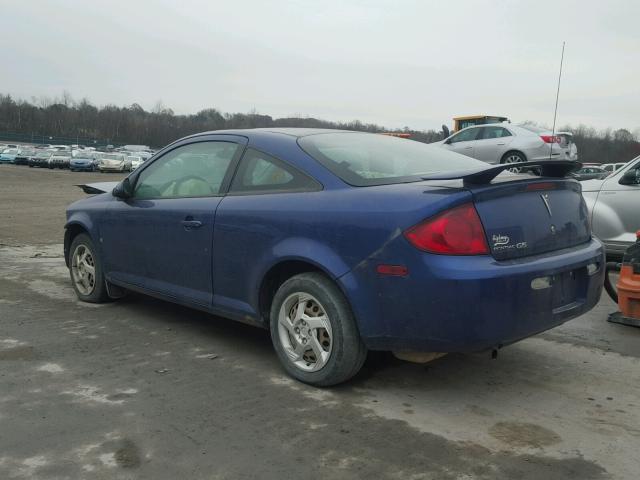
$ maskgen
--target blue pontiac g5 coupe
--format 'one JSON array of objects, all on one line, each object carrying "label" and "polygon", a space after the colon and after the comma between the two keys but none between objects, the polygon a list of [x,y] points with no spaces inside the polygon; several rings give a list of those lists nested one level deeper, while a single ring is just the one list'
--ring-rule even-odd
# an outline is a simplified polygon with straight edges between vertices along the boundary
[{"label": "blue pontiac g5 coupe", "polygon": [[464,352],[495,349],[553,327],[590,310],[600,298],[604,272],[603,247],[591,234],[587,210],[577,181],[563,177],[580,164],[566,161],[535,163],[543,176],[509,173],[506,166],[490,166],[470,158],[410,140],[368,133],[313,129],[260,129],[209,132],[195,135],[171,143],[120,183],[83,185],[86,192],[95,194],[68,207],[64,242],[66,259],[75,291],[82,301],[99,302],[135,291],[270,329],[273,345],[286,371],[297,380],[322,387],[345,381],[357,373],[370,349],[400,352]]}]

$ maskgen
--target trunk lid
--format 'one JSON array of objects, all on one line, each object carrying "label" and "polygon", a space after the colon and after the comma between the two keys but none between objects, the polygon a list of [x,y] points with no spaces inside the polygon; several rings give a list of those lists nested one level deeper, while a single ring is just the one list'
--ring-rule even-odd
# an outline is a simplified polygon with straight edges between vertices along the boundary
[{"label": "trunk lid", "polygon": [[489,246],[494,257],[499,260],[513,259],[571,247],[590,241],[591,235],[587,208],[582,195],[579,183],[573,180],[534,178],[512,182],[503,182],[471,187],[474,202],[486,233]]},{"label": "trunk lid", "polygon": [[472,193],[475,206],[485,231],[489,247],[495,259],[504,260],[519,258],[571,247],[588,242],[591,238],[591,233],[587,208],[581,192],[581,185],[575,180],[564,177],[582,166],[578,162],[564,160],[558,161],[524,162],[517,165],[521,169],[537,168],[542,176],[514,175],[506,172],[510,164],[491,166],[472,171],[444,172],[428,175],[423,180],[447,182],[441,185],[455,188],[458,183]]}]

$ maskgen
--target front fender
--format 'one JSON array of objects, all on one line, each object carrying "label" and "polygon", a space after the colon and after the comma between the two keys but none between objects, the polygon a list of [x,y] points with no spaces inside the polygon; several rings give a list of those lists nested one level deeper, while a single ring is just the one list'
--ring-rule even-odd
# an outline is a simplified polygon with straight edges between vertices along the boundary
[{"label": "front fender", "polygon": [[[69,248],[74,237],[81,231],[86,231],[92,239],[98,238],[94,223],[90,216],[86,212],[79,211],[71,214],[64,226],[65,231],[64,236],[64,256],[67,267],[69,266]],[[99,248],[99,242],[95,241],[96,248]]]}]

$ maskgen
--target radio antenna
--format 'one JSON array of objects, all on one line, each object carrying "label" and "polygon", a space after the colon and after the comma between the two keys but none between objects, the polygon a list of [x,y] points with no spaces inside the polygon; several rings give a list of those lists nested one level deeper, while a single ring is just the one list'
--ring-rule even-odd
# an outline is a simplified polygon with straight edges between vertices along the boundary
[{"label": "radio antenna", "polygon": [[565,42],[563,40],[559,73],[557,86],[557,90],[555,104],[552,133],[552,137],[550,145],[550,149],[549,160],[551,160],[552,154],[552,150],[554,141],[556,124],[557,110],[558,108],[559,94],[561,82],[562,71],[565,46]]}]

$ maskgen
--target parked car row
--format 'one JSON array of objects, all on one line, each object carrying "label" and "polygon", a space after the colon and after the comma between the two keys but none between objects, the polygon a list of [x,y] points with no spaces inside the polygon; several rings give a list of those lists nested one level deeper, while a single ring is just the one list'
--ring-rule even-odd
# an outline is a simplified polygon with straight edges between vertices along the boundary
[{"label": "parked car row", "polygon": [[144,161],[152,156],[152,152],[144,151],[123,151],[103,152],[88,148],[82,149],[78,148],[74,149],[67,146],[57,146],[35,147],[10,145],[6,146],[0,145],[0,163],[10,163],[18,165],[26,165],[30,167],[56,169],[68,169],[72,171],[129,172],[139,167]]}]

